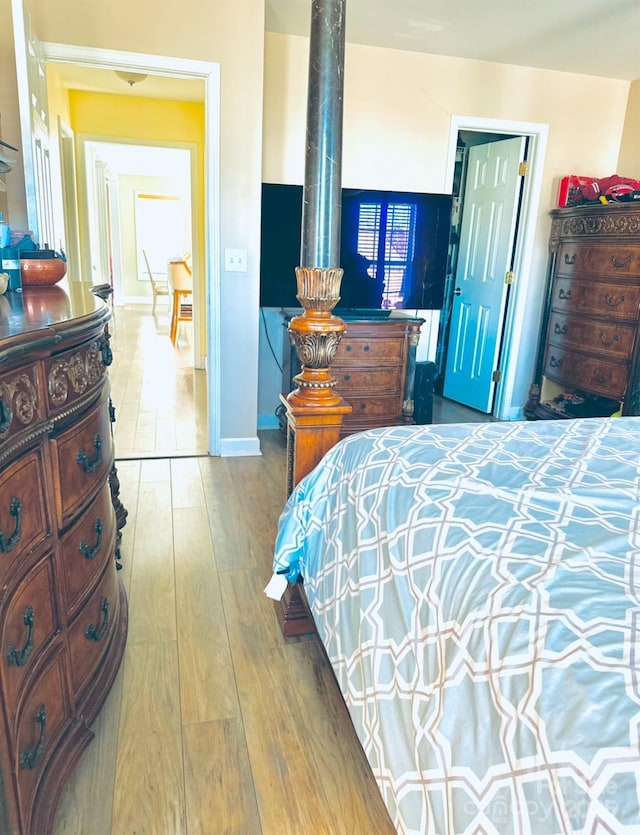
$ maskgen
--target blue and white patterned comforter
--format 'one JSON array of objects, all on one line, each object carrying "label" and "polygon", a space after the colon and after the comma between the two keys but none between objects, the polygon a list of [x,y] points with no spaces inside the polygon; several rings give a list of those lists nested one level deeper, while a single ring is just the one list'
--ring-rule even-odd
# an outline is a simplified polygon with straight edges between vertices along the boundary
[{"label": "blue and white patterned comforter", "polygon": [[291,581],[300,573],[315,620],[355,726],[391,816],[400,833],[466,833],[640,833],[640,645],[638,627],[640,612],[640,418],[579,420],[406,427],[376,430],[347,438],[328,453],[320,466],[297,486],[280,521],[274,570],[287,569]]}]

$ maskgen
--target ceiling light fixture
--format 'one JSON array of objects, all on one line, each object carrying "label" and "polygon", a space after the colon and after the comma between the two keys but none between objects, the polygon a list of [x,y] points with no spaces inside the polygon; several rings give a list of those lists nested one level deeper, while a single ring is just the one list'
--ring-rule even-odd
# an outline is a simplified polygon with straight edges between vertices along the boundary
[{"label": "ceiling light fixture", "polygon": [[115,74],[124,81],[131,87],[135,84],[143,81],[148,78],[147,74],[138,73],[130,71],[120,71],[116,70]]}]

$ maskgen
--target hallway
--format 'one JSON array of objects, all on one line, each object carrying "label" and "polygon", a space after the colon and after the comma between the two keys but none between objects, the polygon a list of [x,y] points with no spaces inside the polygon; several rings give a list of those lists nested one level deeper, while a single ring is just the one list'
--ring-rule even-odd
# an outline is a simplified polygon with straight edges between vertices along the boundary
[{"label": "hallway", "polygon": [[117,460],[207,455],[207,434],[206,371],[193,368],[192,323],[180,323],[176,347],[172,345],[169,334],[170,320],[168,303],[161,298],[154,316],[151,312],[151,305],[135,305],[113,308],[110,326],[113,362],[109,370],[112,401],[117,411],[113,430]]}]

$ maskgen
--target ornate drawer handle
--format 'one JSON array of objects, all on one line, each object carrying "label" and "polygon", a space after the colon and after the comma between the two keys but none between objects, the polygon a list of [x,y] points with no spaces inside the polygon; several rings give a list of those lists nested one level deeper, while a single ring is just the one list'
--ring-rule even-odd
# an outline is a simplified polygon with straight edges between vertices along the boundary
[{"label": "ornate drawer handle", "polygon": [[11,410],[7,408],[3,398],[0,395],[0,434],[3,434],[7,432],[11,424],[13,417]]},{"label": "ornate drawer handle", "polygon": [[26,605],[24,612],[23,622],[28,629],[26,641],[21,651],[14,644],[10,643],[7,651],[7,658],[9,666],[15,666],[20,667],[24,666],[31,653],[34,645],[33,636],[35,617],[33,609],[30,605]]},{"label": "ornate drawer handle", "polygon": [[346,351],[349,352],[352,350],[352,346],[350,345],[346,345],[345,348]]},{"label": "ornate drawer handle", "polygon": [[345,374],[343,378],[345,382],[350,380],[351,379],[351,375],[349,374]]},{"label": "ornate drawer handle", "polygon": [[610,294],[605,295],[605,302],[611,307],[616,307],[625,302],[625,296],[623,295],[618,296],[617,300],[614,300],[614,297]]},{"label": "ornate drawer handle", "polygon": [[47,711],[44,704],[40,704],[38,708],[35,720],[36,724],[40,725],[40,733],[39,738],[34,748],[30,750],[28,749],[23,750],[20,755],[20,770],[32,770],[37,766],[41,759],[44,751],[46,736],[46,721]]},{"label": "ornate drawer handle", "polygon": [[20,540],[22,529],[21,502],[19,498],[13,497],[10,504],[10,515],[14,516],[16,520],[15,524],[14,531],[7,539],[0,530],[0,552],[7,554],[11,551]]},{"label": "ornate drawer handle", "polygon": [[566,252],[564,256],[564,261],[566,265],[571,265],[575,264],[576,260],[576,253],[575,253],[571,256],[569,256]]},{"label": "ornate drawer handle", "polygon": [[604,347],[609,347],[614,344],[620,341],[620,336],[616,333],[611,339],[607,339],[605,332],[601,332],[599,337],[600,341]]},{"label": "ornate drawer handle", "polygon": [[616,256],[612,256],[611,261],[614,267],[618,269],[625,269],[631,262],[633,256],[629,255],[622,261],[618,261]]},{"label": "ornate drawer handle", "polygon": [[559,291],[558,295],[559,299],[566,300],[570,299],[571,297],[571,289],[565,291],[564,288],[560,288]]},{"label": "ornate drawer handle", "polygon": [[98,518],[95,523],[95,530],[97,534],[97,539],[94,546],[89,546],[87,542],[83,539],[80,543],[79,548],[80,553],[88,560],[93,560],[99,552],[101,547],[103,527],[102,521]]},{"label": "ornate drawer handle", "polygon": [[363,349],[364,352],[368,352],[370,351],[370,347],[368,344],[364,346]]},{"label": "ornate drawer handle", "polygon": [[110,334],[106,330],[104,336],[100,341],[99,348],[103,363],[107,367],[111,365],[113,361],[113,353],[110,347]]},{"label": "ornate drawer handle", "polygon": [[103,615],[102,621],[98,626],[91,624],[85,629],[85,637],[89,640],[98,642],[103,638],[107,631],[108,627],[108,621],[109,603],[107,598],[102,598],[100,608]]},{"label": "ornate drawer handle", "polygon": [[599,369],[595,369],[593,373],[593,378],[596,382],[600,384],[604,384],[610,382],[612,376],[612,372],[608,372],[607,374],[603,374]]},{"label": "ornate drawer handle", "polygon": [[551,368],[561,368],[563,363],[563,359],[562,357],[558,360],[552,355],[549,360],[549,364]]},{"label": "ornate drawer handle", "polygon": [[557,335],[564,335],[568,332],[568,328],[567,324],[561,325],[557,322],[556,322],[554,326],[554,333]]},{"label": "ornate drawer handle", "polygon": [[102,444],[100,435],[96,435],[94,441],[94,446],[96,453],[94,460],[90,462],[86,454],[82,449],[78,451],[76,458],[77,463],[80,465],[85,473],[89,474],[97,470],[101,463],[102,459]]}]

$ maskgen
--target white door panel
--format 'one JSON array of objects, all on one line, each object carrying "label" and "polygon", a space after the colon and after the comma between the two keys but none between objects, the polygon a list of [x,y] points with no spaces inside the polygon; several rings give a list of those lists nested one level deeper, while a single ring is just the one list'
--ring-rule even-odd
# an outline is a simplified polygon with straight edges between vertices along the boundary
[{"label": "white door panel", "polygon": [[474,147],[470,150],[465,192],[457,271],[443,392],[444,396],[484,412],[490,412],[495,388],[493,373],[497,367],[507,294],[506,275],[510,267],[516,226],[520,185],[519,165],[524,155],[525,137],[516,138]]}]

